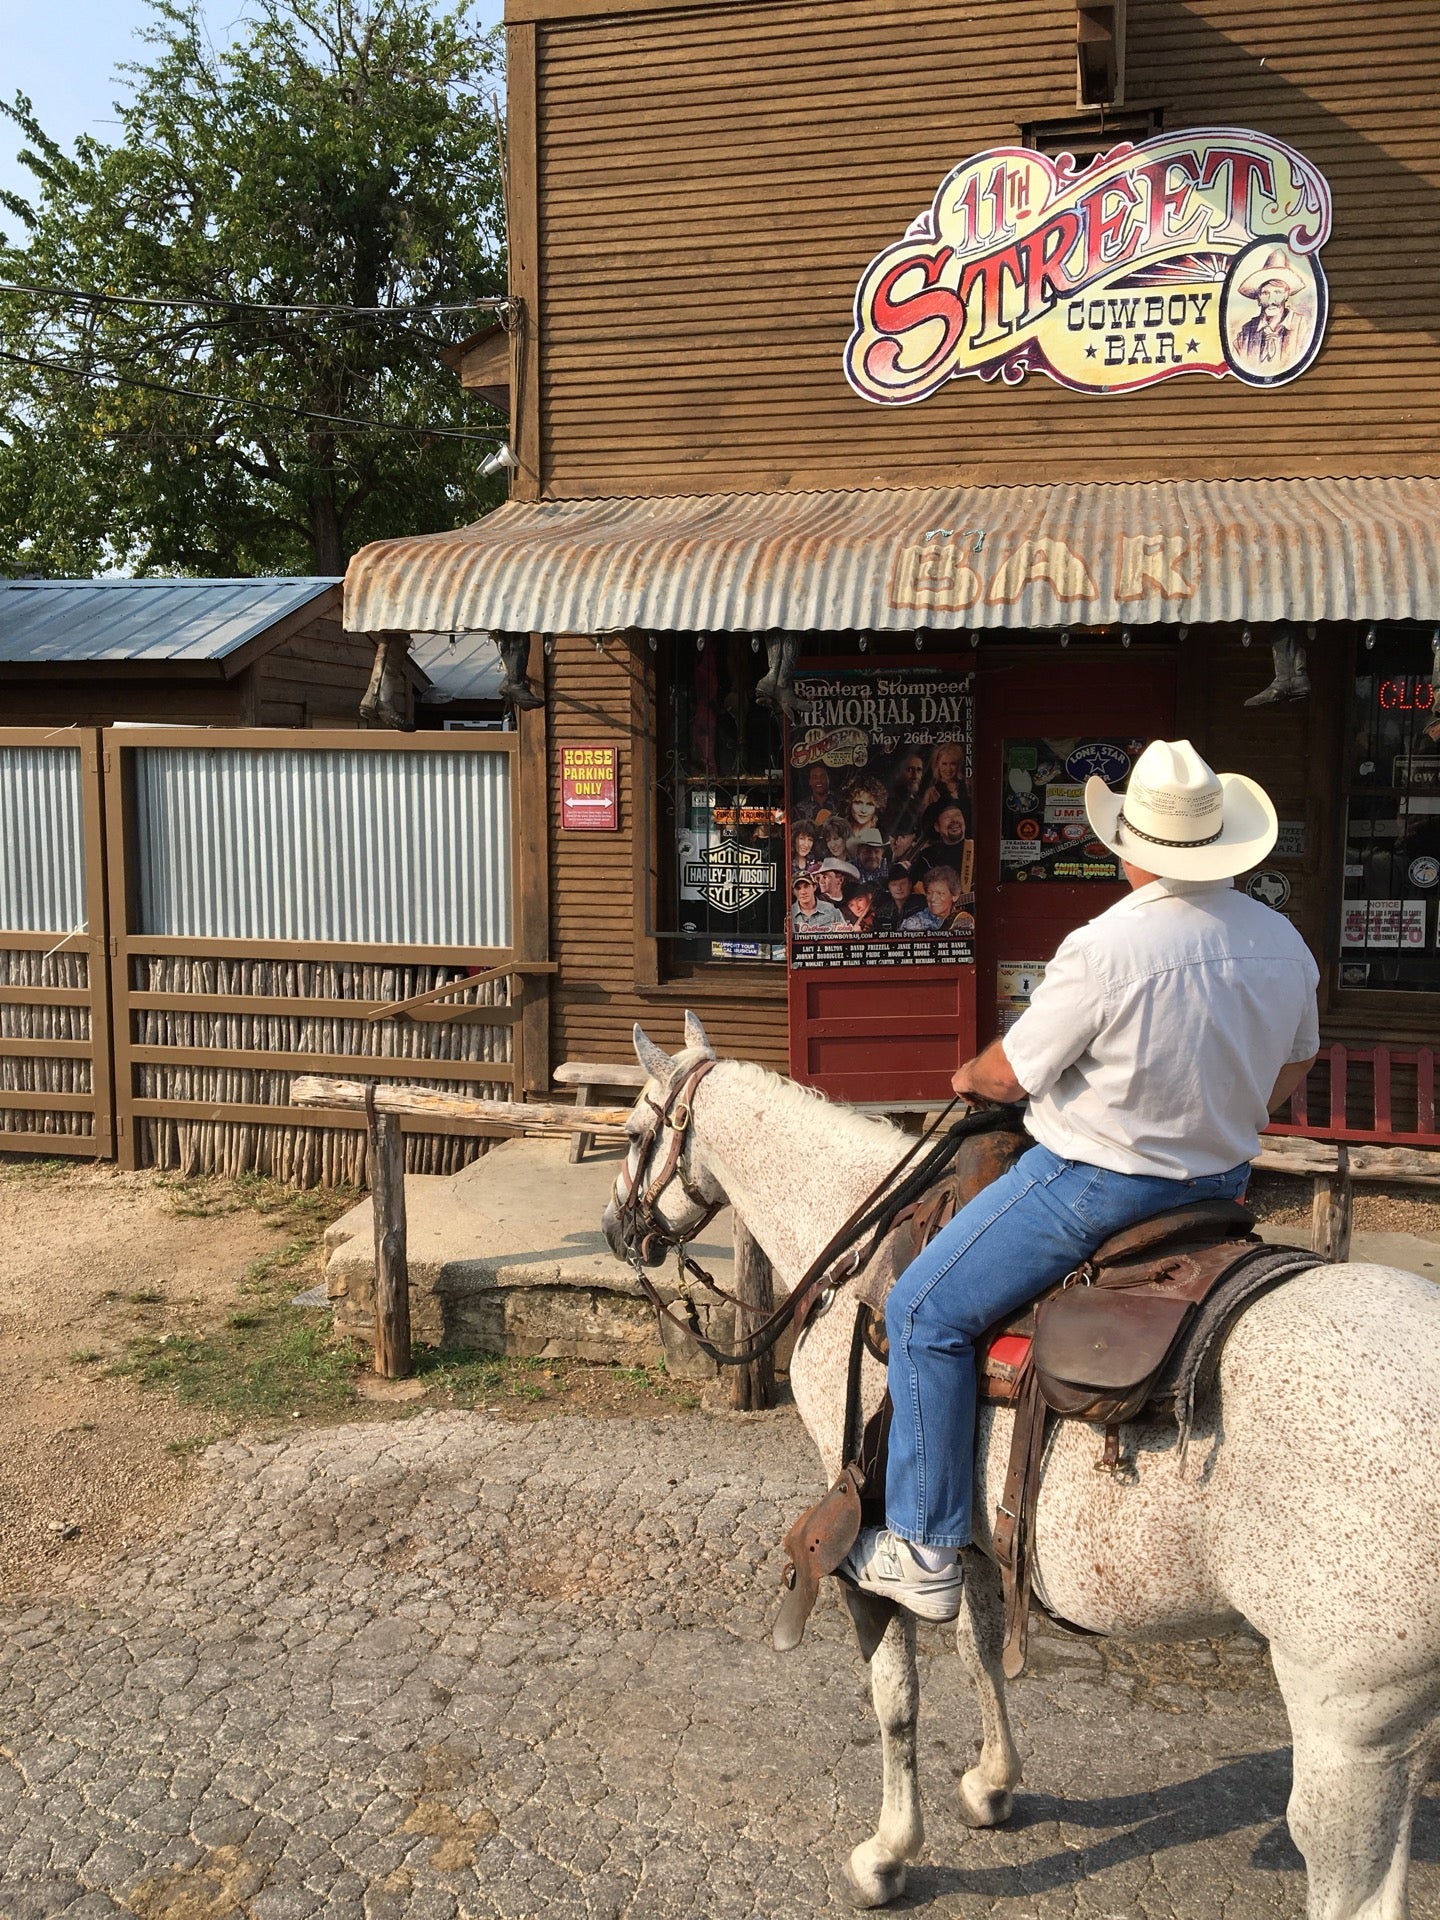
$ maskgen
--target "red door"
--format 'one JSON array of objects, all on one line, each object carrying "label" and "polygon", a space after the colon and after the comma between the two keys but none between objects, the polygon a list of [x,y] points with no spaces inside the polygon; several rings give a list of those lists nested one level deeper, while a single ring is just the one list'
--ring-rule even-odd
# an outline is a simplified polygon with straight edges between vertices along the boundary
[{"label": "red door", "polygon": [[1173,652],[1055,647],[982,655],[975,764],[978,849],[977,918],[977,1039],[983,1044],[1019,1012],[1027,988],[1066,934],[1124,896],[1126,884],[1105,856],[1076,813],[1086,771],[1101,771],[1120,787],[1128,775],[1128,750],[1157,737],[1174,737],[1177,669]]}]

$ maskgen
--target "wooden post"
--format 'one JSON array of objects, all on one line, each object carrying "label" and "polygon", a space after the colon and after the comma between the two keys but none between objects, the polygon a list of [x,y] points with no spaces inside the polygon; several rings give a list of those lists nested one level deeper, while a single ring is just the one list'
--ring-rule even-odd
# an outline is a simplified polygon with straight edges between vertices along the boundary
[{"label": "wooden post", "polygon": [[366,1110],[368,1129],[367,1173],[371,1190],[374,1225],[375,1305],[374,1373],[386,1378],[401,1378],[412,1371],[406,1232],[404,1144],[401,1121],[395,1113],[376,1111],[373,1086],[367,1089]]},{"label": "wooden post", "polygon": [[[735,1337],[738,1344],[772,1312],[774,1304],[773,1274],[769,1260],[737,1216],[733,1231],[735,1298],[744,1305],[736,1311]],[[738,1410],[761,1410],[775,1405],[774,1349],[752,1363],[731,1368],[731,1406]]]},{"label": "wooden post", "polygon": [[1352,1189],[1347,1145],[1339,1143],[1336,1148],[1337,1166],[1335,1174],[1320,1174],[1315,1177],[1312,1207],[1312,1250],[1325,1261],[1333,1263],[1348,1260],[1350,1252],[1352,1217]]}]

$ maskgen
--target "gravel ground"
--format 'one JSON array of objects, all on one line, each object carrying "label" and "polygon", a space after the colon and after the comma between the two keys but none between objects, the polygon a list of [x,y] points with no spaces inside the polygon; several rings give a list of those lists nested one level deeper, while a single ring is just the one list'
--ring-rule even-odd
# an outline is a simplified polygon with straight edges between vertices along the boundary
[{"label": "gravel ground", "polygon": [[[839,1866],[872,1828],[878,1797],[878,1740],[859,1661],[838,1598],[827,1592],[798,1653],[777,1657],[768,1645],[783,1526],[817,1491],[814,1459],[792,1413],[522,1424],[458,1413],[298,1434],[272,1446],[229,1442],[208,1454],[201,1495],[178,1539],[126,1557],[84,1597],[0,1610],[0,1914],[14,1920],[773,1920],[844,1913]],[[1260,1643],[1246,1634],[1186,1647],[1137,1650],[1039,1632],[1013,1700],[1027,1776],[1007,1830],[972,1835],[955,1816],[953,1786],[977,1745],[977,1714],[945,1632],[923,1629],[920,1741],[929,1839],[901,1911],[925,1908],[940,1920],[1302,1920],[1304,1874],[1283,1822],[1290,1737]],[[1417,1919],[1440,1911],[1440,1810],[1432,1791],[1419,1812],[1411,1901]]]},{"label": "gravel ground", "polygon": [[[1388,1183],[1355,1182],[1353,1186],[1352,1230],[1367,1233],[1407,1233],[1440,1235],[1440,1195],[1428,1198],[1426,1190]],[[1258,1172],[1252,1179],[1248,1201],[1264,1224],[1308,1226],[1311,1218],[1312,1190],[1310,1179]]]}]

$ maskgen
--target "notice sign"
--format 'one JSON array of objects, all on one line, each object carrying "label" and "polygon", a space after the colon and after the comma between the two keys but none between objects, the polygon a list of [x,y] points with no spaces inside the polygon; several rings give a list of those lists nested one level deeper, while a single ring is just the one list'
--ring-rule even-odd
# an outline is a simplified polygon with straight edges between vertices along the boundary
[{"label": "notice sign", "polygon": [[1007,739],[1002,746],[1003,785],[999,798],[1002,822],[1000,849],[1001,879],[1008,882],[1115,883],[1121,878],[1118,859],[1091,833],[1084,807],[1084,784],[1091,775],[1100,775],[1113,790],[1122,790],[1143,741],[1083,735],[1072,739]]},{"label": "notice sign", "polygon": [[618,748],[612,745],[561,745],[561,828],[566,831],[614,831],[618,829]]},{"label": "notice sign", "polygon": [[972,676],[908,666],[904,669],[797,673],[794,684],[803,712],[787,733],[787,785],[790,844],[790,964],[793,968],[888,967],[974,962],[974,846],[971,796]]},{"label": "notice sign", "polygon": [[1327,288],[1317,255],[1331,232],[1331,193],[1323,176],[1297,152],[1263,133],[1223,128],[1186,130],[1116,147],[1079,173],[1073,159],[1009,146],[986,151],[956,166],[903,237],[874,257],[860,281],[843,368],[861,398],[887,406],[921,402],[954,378],[971,376],[1013,384],[1036,372],[1077,391],[1128,393],[1186,373],[1232,376],[1257,389],[1280,386],[1305,372],[1319,350],[1327,314]]}]

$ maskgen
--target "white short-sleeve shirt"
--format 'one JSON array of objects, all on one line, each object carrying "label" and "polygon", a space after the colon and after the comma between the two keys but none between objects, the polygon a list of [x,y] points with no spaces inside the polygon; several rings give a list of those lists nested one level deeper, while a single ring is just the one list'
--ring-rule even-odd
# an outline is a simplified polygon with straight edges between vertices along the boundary
[{"label": "white short-sleeve shirt", "polygon": [[1144,886],[1063,940],[1031,1002],[1002,1042],[1013,1073],[1030,1097],[1027,1126],[1034,1138],[1060,1156],[1125,1173],[1187,1179],[1229,1170],[1256,1155],[1273,1085],[1284,1065],[1308,1059],[1318,1051],[1317,965],[1299,934],[1285,917],[1235,889],[1231,880],[1198,883],[1161,879]]}]

